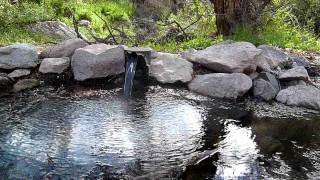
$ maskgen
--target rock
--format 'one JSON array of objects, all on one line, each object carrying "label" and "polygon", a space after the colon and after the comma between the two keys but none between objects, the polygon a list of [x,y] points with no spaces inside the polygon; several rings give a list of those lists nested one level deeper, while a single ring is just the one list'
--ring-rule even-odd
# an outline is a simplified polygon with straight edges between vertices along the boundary
[{"label": "rock", "polygon": [[259,79],[254,80],[253,85],[253,93],[255,97],[260,98],[266,101],[269,101],[275,98],[277,94],[278,93],[276,89],[275,90],[271,83],[261,78],[257,78]]},{"label": "rock", "polygon": [[282,82],[283,87],[287,88],[287,87],[299,85],[307,85],[305,81],[301,80],[295,80],[291,81],[288,81]]},{"label": "rock", "polygon": [[308,108],[320,110],[320,90],[317,88],[313,86],[298,85],[296,86],[292,86],[280,91],[276,98],[278,102],[280,102],[288,105],[305,107]]},{"label": "rock", "polygon": [[309,76],[307,70],[302,66],[298,66],[293,68],[280,73],[279,78],[281,80],[287,81],[296,80],[302,80],[307,81],[309,80]]},{"label": "rock", "polygon": [[39,22],[35,24],[29,25],[29,28],[32,32],[37,33],[42,33],[47,35],[53,38],[65,40],[78,38],[76,33],[73,29],[69,27],[65,24],[59,21],[45,21],[43,22]]},{"label": "rock", "polygon": [[296,66],[303,66],[307,68],[307,67],[311,67],[311,64],[306,58],[292,54],[291,53],[290,58],[293,62],[294,64],[295,62]]},{"label": "rock", "polygon": [[263,79],[271,84],[274,89],[276,92],[277,94],[281,89],[281,87],[279,82],[275,75],[272,74],[268,72],[263,72],[259,74],[258,77],[259,78]]},{"label": "rock", "polygon": [[179,56],[180,55],[165,53],[161,53],[156,59],[152,59],[151,61],[150,70],[150,74],[151,76],[156,78],[156,80],[162,83],[174,83],[178,81],[185,83],[191,81],[193,72],[193,64],[184,59]]},{"label": "rock", "polygon": [[89,79],[106,77],[110,75],[116,75],[124,72],[125,58],[124,52],[124,48],[120,46],[112,46],[104,44],[96,44],[90,45],[76,50],[72,58],[71,64],[75,79],[81,81]]},{"label": "rock", "polygon": [[285,68],[292,67],[292,61],[288,55],[286,54],[281,50],[275,47],[270,46],[266,45],[260,45],[262,46],[258,46],[257,48],[262,50],[262,55],[265,59],[265,60],[270,66],[272,70],[278,66],[280,66],[281,68]]},{"label": "rock", "polygon": [[90,21],[86,20],[80,20],[78,23],[79,26],[84,27],[89,27],[91,25]]},{"label": "rock", "polygon": [[257,49],[253,44],[246,42],[238,42],[236,43],[220,44],[209,47],[204,50],[200,50],[193,53],[188,52],[182,54],[184,58],[192,62],[198,63],[216,72],[225,73],[244,73],[249,74],[256,71],[256,61],[257,57],[261,55],[261,50]]},{"label": "rock", "polygon": [[40,82],[36,79],[22,79],[24,80],[19,80],[14,86],[14,90],[15,92],[19,92],[27,89],[31,89],[40,85]]},{"label": "rock", "polygon": [[199,75],[194,78],[189,84],[189,88],[190,90],[201,94],[207,96],[222,98],[226,98],[235,99],[242,96],[249,91],[252,86],[252,81],[249,76],[246,75],[241,73],[226,74],[224,73],[215,73],[213,74]]},{"label": "rock", "polygon": [[25,44],[14,44],[16,45],[12,45],[0,48],[0,69],[6,69],[27,68],[32,68],[37,66],[38,61],[38,57],[36,49],[31,45]]},{"label": "rock", "polygon": [[13,80],[5,74],[1,73],[0,74],[0,89],[5,89],[12,85],[13,84]]},{"label": "rock", "polygon": [[56,74],[60,74],[66,71],[70,66],[70,59],[67,57],[63,57],[65,58],[47,58],[43,59],[40,66],[39,71],[40,72],[44,74],[52,73]]},{"label": "rock", "polygon": [[41,59],[46,58],[58,58],[67,57],[71,58],[74,53],[76,49],[82,48],[88,45],[87,43],[80,39],[70,39],[58,44],[47,48],[42,52],[41,52],[39,56]]},{"label": "rock", "polygon": [[31,74],[31,71],[28,69],[19,69],[15,70],[9,74],[8,75],[10,78],[15,79],[27,76]]}]

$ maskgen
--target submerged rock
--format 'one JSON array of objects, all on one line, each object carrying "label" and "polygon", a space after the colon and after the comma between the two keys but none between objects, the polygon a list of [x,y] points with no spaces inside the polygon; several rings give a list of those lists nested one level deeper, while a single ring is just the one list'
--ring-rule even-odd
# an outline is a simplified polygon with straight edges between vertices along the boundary
[{"label": "submerged rock", "polygon": [[20,80],[15,84],[14,85],[14,90],[15,92],[19,92],[24,90],[31,89],[40,85],[40,82],[36,79],[22,79],[24,80]]},{"label": "submerged rock", "polygon": [[261,45],[256,48],[263,50],[262,51],[262,55],[270,66],[273,69],[279,66],[282,68],[285,68],[292,67],[292,63],[293,63],[290,57],[280,49],[277,48],[272,46],[265,45]]},{"label": "submerged rock", "polygon": [[9,77],[15,79],[27,76],[31,74],[31,71],[28,69],[19,69],[15,70],[9,74],[8,75]]},{"label": "submerged rock", "polygon": [[12,45],[0,48],[0,69],[6,69],[27,68],[32,68],[37,66],[38,61],[38,57],[36,49],[31,45],[27,44],[15,44],[13,45]]},{"label": "submerged rock", "polygon": [[261,78],[257,78],[259,79],[254,80],[253,85],[253,93],[255,97],[260,98],[266,101],[269,101],[275,98],[278,92],[272,85],[271,83]]},{"label": "submerged rock", "polygon": [[189,84],[189,88],[190,90],[201,94],[207,96],[222,98],[226,98],[235,99],[242,96],[249,91],[252,86],[252,81],[250,77],[244,74],[240,73],[227,74],[223,73],[215,73],[213,74],[199,75],[194,78]]},{"label": "submerged rock", "polygon": [[178,81],[184,82],[184,83],[188,82],[192,80],[193,68],[191,67],[193,67],[192,63],[191,63],[184,59],[179,56],[180,55],[165,53],[159,53],[158,57],[156,58],[151,60],[150,68],[150,72],[151,76],[155,77],[159,82],[164,83],[174,83]]},{"label": "submerged rock", "polygon": [[89,79],[106,77],[112,75],[116,75],[124,72],[125,58],[124,51],[124,47],[120,46],[114,46],[103,44],[96,44],[90,45],[76,50],[72,58],[71,64],[75,80],[82,81]]},{"label": "submerged rock", "polygon": [[192,62],[198,63],[216,72],[223,73],[244,73],[249,74],[255,71],[257,66],[256,65],[256,60],[261,53],[261,50],[257,49],[253,44],[246,42],[236,42],[238,43],[221,44],[215,45],[203,50],[198,51],[191,53],[184,53],[182,57]]},{"label": "submerged rock", "polygon": [[71,58],[74,53],[76,49],[82,48],[88,45],[87,43],[80,39],[71,39],[63,42],[49,47],[42,51],[39,56],[41,59],[46,58],[58,58],[67,57]]},{"label": "submerged rock", "polygon": [[52,73],[59,74],[60,74],[66,71],[70,66],[70,59],[67,57],[63,57],[65,58],[47,58],[43,59],[40,66],[39,71],[40,72],[44,74]]},{"label": "submerged rock", "polygon": [[65,24],[59,21],[46,21],[42,22],[39,22],[35,24],[30,25],[29,27],[32,32],[37,33],[42,33],[54,38],[59,39],[67,40],[69,39],[73,39],[77,38],[77,34],[76,33],[73,29],[69,27]]},{"label": "submerged rock", "polygon": [[314,109],[320,110],[320,90],[317,88],[313,86],[298,85],[296,86],[292,86],[280,91],[276,98],[278,102],[280,102],[288,105],[299,106]]},{"label": "submerged rock", "polygon": [[293,68],[280,73],[279,78],[281,80],[287,81],[296,80],[301,80],[308,81],[310,78],[306,69],[302,66],[298,66]]}]

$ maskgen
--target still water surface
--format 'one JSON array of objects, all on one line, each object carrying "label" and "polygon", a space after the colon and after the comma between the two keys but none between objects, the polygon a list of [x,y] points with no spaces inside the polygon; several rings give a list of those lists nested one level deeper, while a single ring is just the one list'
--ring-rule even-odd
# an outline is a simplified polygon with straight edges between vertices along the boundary
[{"label": "still water surface", "polygon": [[200,154],[204,152],[212,152],[219,158],[211,163],[215,168],[201,169],[205,172],[193,172],[185,177],[192,179],[198,178],[225,179],[314,179],[320,178],[320,116],[318,112],[284,106],[277,104],[264,104],[247,101],[233,102],[207,98],[191,93],[184,89],[174,89],[166,87],[152,86],[143,91],[135,92],[131,99],[123,99],[121,89],[107,90],[94,90],[90,89],[74,90],[64,90],[48,89],[21,94],[15,97],[2,98],[0,104],[0,179],[134,179],[161,179],[166,178],[177,179],[181,174],[181,170]]}]

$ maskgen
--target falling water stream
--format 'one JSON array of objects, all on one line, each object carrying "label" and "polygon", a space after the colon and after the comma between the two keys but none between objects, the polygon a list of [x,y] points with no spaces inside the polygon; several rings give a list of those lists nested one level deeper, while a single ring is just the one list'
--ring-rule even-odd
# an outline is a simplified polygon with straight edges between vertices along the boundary
[{"label": "falling water stream", "polygon": [[138,57],[136,53],[132,53],[128,55],[126,63],[125,78],[124,89],[124,93],[125,97],[127,97],[131,96],[132,91],[134,83],[134,79],[136,70],[136,68],[138,61]]},{"label": "falling water stream", "polygon": [[212,162],[216,169],[202,169],[203,173],[192,172],[184,177],[203,179],[206,178],[217,179],[317,179],[320,175],[320,117],[318,112],[304,109],[284,106],[280,104],[265,104],[252,101],[227,101],[207,98],[194,94],[183,88],[178,88],[151,86],[139,91],[134,91],[130,99],[124,99],[122,89],[115,89],[109,90],[102,88],[93,89],[85,88],[44,88],[12,97],[2,98],[0,104],[0,179],[131,179],[135,178],[146,179],[160,179],[167,178],[178,179],[181,174],[181,169],[204,152],[215,152],[217,159]]}]

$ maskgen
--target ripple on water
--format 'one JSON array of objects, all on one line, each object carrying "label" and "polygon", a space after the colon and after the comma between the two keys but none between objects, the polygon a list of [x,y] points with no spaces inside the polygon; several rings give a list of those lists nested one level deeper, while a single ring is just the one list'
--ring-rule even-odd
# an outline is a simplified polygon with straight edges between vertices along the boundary
[{"label": "ripple on water", "polygon": [[[288,177],[293,170],[289,161],[282,156],[278,159],[268,160],[268,143],[270,139],[281,147],[276,152],[288,153],[282,149],[289,148],[282,140],[289,137],[293,139],[298,137],[291,137],[289,133],[284,133],[282,137],[278,135],[279,129],[287,123],[277,124],[280,120],[273,117],[269,119],[264,119],[248,110],[253,108],[250,103],[215,100],[197,95],[182,89],[174,89],[152,86],[145,91],[134,92],[134,97],[130,99],[123,99],[120,89],[110,90],[100,90],[80,89],[79,92],[68,91],[62,96],[55,94],[52,90],[28,94],[22,94],[18,97],[12,97],[0,102],[0,118],[4,121],[0,121],[0,178],[6,178],[10,179],[21,178],[39,179],[46,177],[63,178],[67,179],[85,177],[98,178],[105,177],[113,177],[127,179],[134,177],[177,177],[176,168],[183,166],[198,153],[205,150],[215,150],[219,155],[219,160],[215,163],[218,172],[211,172],[218,179],[246,177],[276,176],[281,177],[276,171],[276,167],[269,169],[261,165],[261,161],[274,161],[284,163],[282,167],[289,166],[288,171],[280,169],[279,172],[284,172]],[[319,170],[318,161],[314,159],[320,154],[312,149],[305,159],[315,161],[314,167]],[[298,129],[302,127],[309,129],[313,127],[302,121],[295,121],[291,127]],[[301,141],[317,141],[306,135]],[[316,175],[309,167],[310,171],[304,173],[311,177]],[[320,136],[314,130],[310,131],[310,135]],[[318,124],[315,120],[310,120],[310,123]],[[266,106],[260,106],[267,113]],[[303,150],[308,144],[302,144]]]}]

